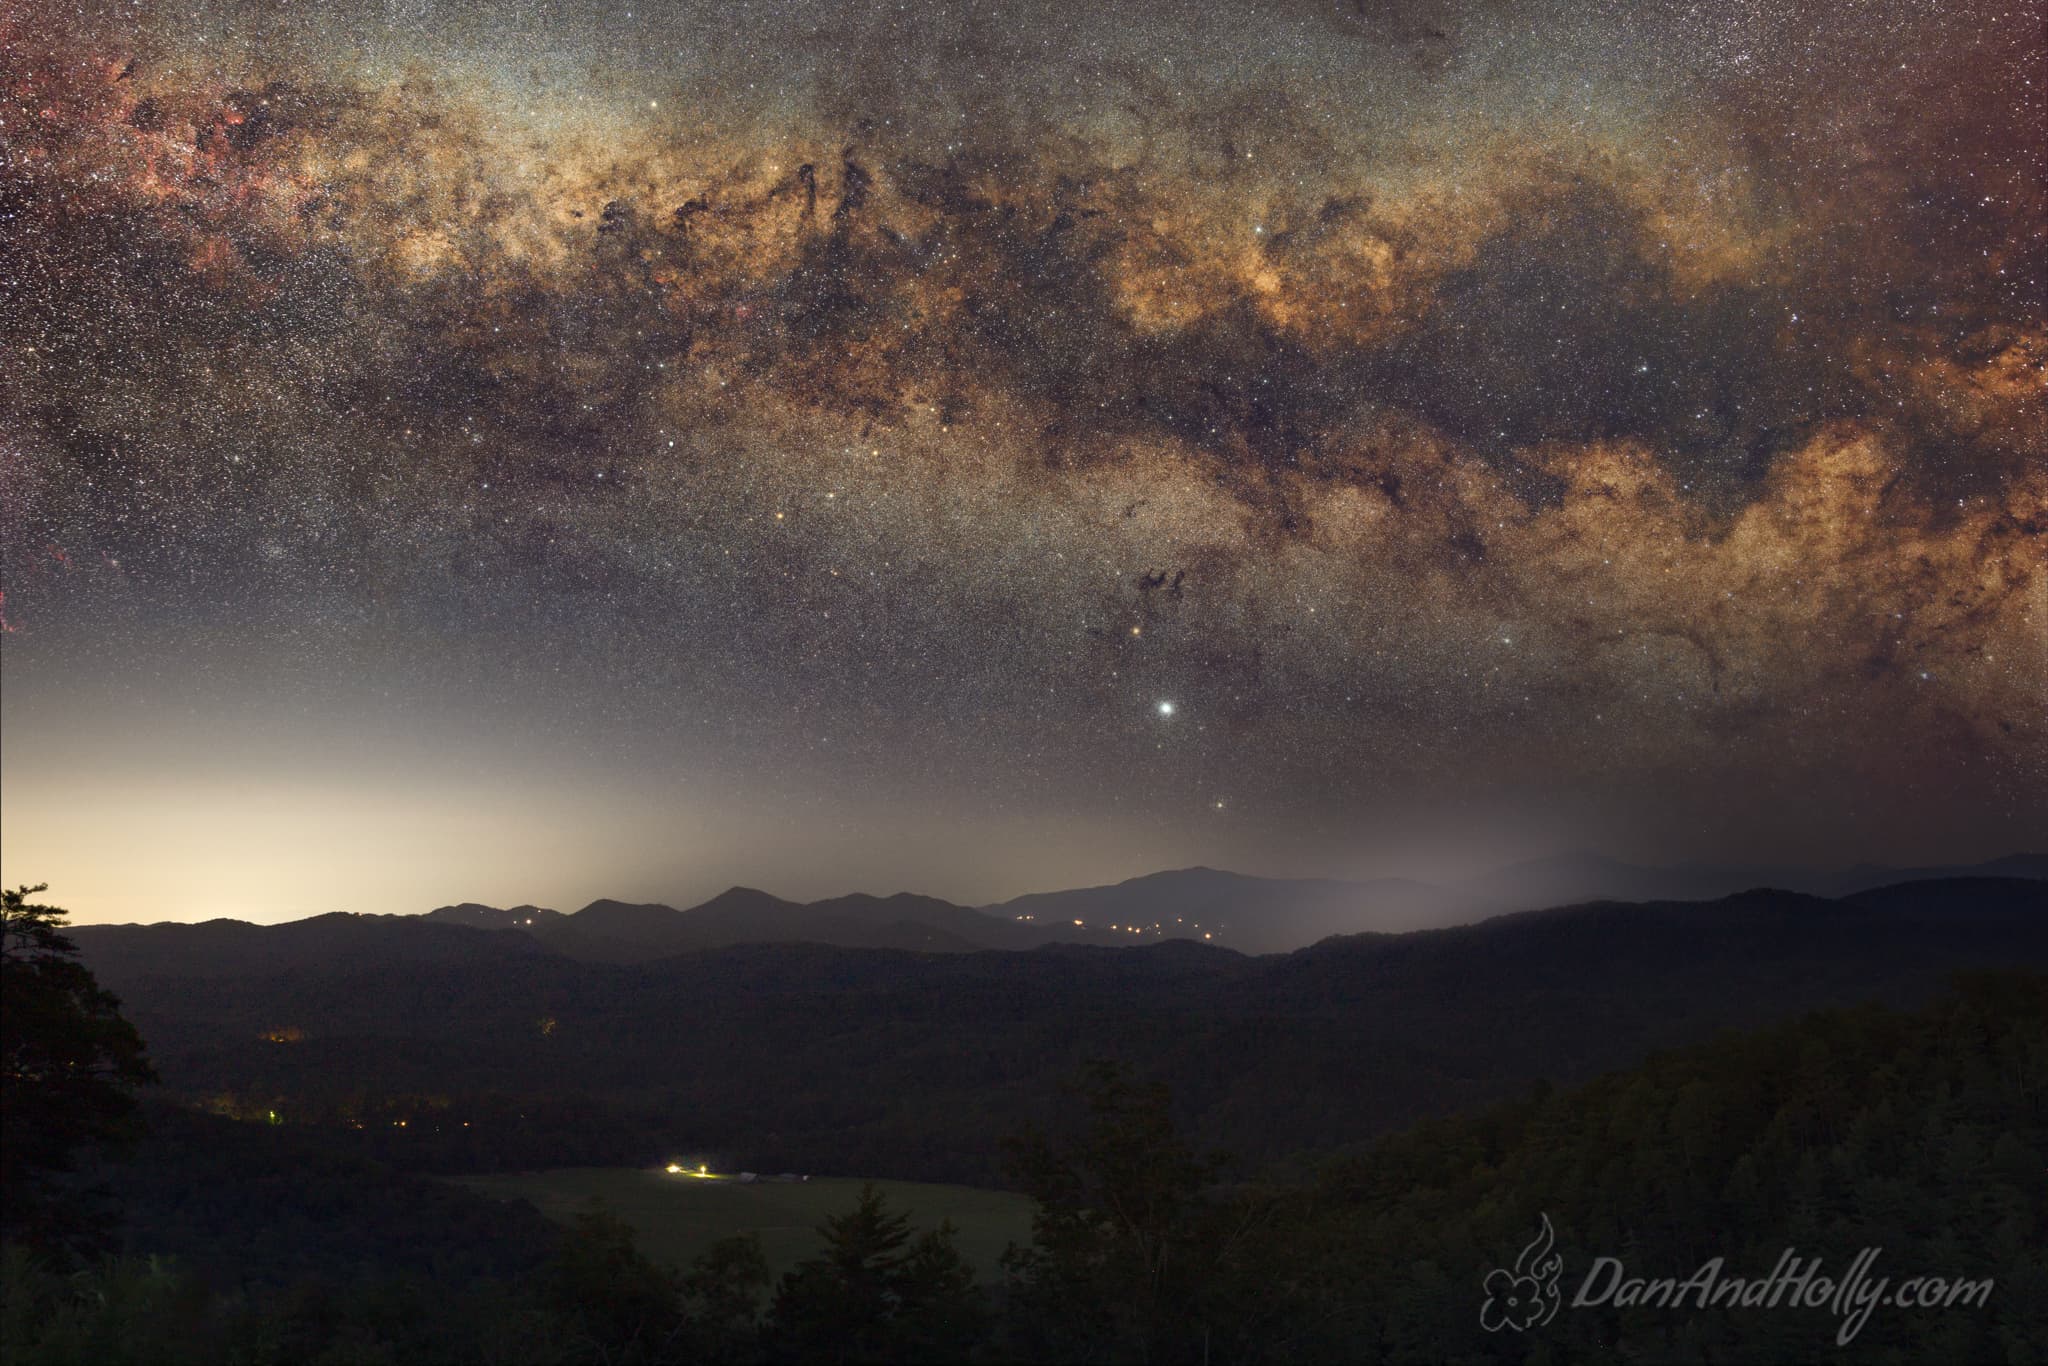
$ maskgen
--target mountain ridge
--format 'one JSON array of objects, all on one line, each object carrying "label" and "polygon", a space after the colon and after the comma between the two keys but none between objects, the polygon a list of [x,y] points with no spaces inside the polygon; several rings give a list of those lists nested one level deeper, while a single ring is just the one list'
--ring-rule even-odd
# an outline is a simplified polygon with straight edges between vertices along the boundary
[{"label": "mountain ridge", "polygon": [[[1252,956],[1181,939],[1124,947],[1053,943],[1022,952],[931,952],[908,948],[739,943],[635,963],[578,962],[519,933],[426,923],[422,917],[332,916],[312,927],[232,927],[229,941],[331,942],[325,954],[249,954],[208,962],[218,929],[82,927],[80,952],[145,1033],[167,1088],[184,1095],[256,1097],[265,1106],[343,1123],[369,1086],[399,1105],[416,1096],[461,1097],[492,1136],[462,1129],[434,1163],[638,1162],[660,1142],[742,1152],[771,1168],[990,1180],[989,1153],[1087,1057],[1118,1057],[1172,1085],[1205,1141],[1258,1157],[1277,1130],[1323,1147],[1519,1092],[1537,1078],[1564,1083],[1732,1028],[1831,1005],[1925,1000],[1956,970],[2048,970],[2048,888],[2035,880],[1986,878],[1900,884],[1839,900],[1762,888],[1712,902],[1582,903],[1415,933],[1337,936],[1287,954]],[[581,1107],[540,1133],[526,1117],[567,1095]],[[172,951],[191,938],[196,961]]]},{"label": "mountain ridge", "polygon": [[[1289,952],[1337,935],[1396,934],[1478,923],[1519,912],[1604,900],[1633,903],[1710,901],[1762,886],[1838,899],[1877,887],[1990,875],[2048,880],[2048,855],[2016,854],[1974,865],[1888,869],[1870,863],[1836,871],[1696,864],[1659,869],[1580,851],[1508,866],[1459,883],[1438,884],[1409,879],[1268,878],[1200,865],[1145,874],[1111,884],[1030,894],[973,908],[917,893],[850,893],[809,902],[791,901],[760,889],[737,885],[688,908],[599,897],[572,913],[526,904],[502,909],[473,901],[446,905],[418,915],[337,912],[520,935],[545,949],[584,962],[634,963],[742,943],[816,943],[845,948],[887,948],[940,953],[1027,949],[1058,942],[1124,948],[1178,938],[1254,955]],[[258,926],[225,919],[177,924]],[[422,940],[399,952],[425,952]],[[306,926],[327,917],[279,923]]]}]

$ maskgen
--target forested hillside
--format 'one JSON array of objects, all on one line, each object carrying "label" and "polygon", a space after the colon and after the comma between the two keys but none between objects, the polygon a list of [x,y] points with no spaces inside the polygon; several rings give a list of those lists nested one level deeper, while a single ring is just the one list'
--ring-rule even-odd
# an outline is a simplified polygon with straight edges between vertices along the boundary
[{"label": "forested hillside", "polygon": [[363,919],[355,946],[281,961],[241,956],[196,978],[192,957],[99,954],[100,936],[79,932],[86,953],[129,1006],[172,1093],[229,1114],[338,1128],[360,1151],[404,1166],[444,1170],[655,1162],[680,1149],[759,1169],[984,1182],[998,1177],[997,1141],[1052,1101],[1058,1080],[1090,1057],[1115,1057],[1170,1085],[1190,1131],[1255,1166],[1357,1141],[1426,1118],[1518,1095],[1533,1081],[1572,1082],[1668,1048],[1828,1004],[1924,1001],[1953,969],[2048,964],[2048,892],[2035,881],[1920,883],[1840,901],[1761,891],[1710,903],[1603,904],[1518,915],[1453,930],[1332,940],[1294,954],[1255,959],[1182,942],[1125,950],[1055,947],[1020,953],[920,954],[797,946],[746,946],[683,955],[647,966],[587,964],[527,949],[509,932]]},{"label": "forested hillside", "polygon": [[[598,1215],[551,1236],[530,1215],[366,1165],[328,1161],[289,1127],[161,1119],[149,1143],[114,1173],[128,1257],[70,1277],[10,1254],[0,1346],[9,1361],[495,1361],[544,1363],[810,1360],[857,1342],[856,1359],[1145,1362],[1535,1362],[2039,1361],[2048,1328],[2048,976],[1987,973],[1913,1013],[1866,1006],[1818,1014],[1679,1051],[1595,1081],[1424,1125],[1323,1161],[1302,1181],[1245,1181],[1175,1132],[1164,1092],[1104,1066],[1005,1148],[1009,1177],[1039,1201],[1033,1241],[1009,1257],[1001,1283],[976,1287],[941,1230],[916,1231],[880,1205],[850,1210],[827,1229],[827,1253],[773,1284],[744,1239],[679,1270],[648,1263],[619,1226]],[[1730,1277],[1766,1277],[1789,1248],[1840,1277],[1867,1247],[1889,1292],[1926,1275],[1975,1281],[1982,1295],[1944,1308],[1876,1303],[1860,1318],[1825,1307],[1573,1307],[1596,1257],[1620,1258],[1630,1276],[1685,1279],[1717,1257]],[[1546,1215],[1554,1232],[1561,1306],[1546,1323],[1506,1322],[1487,1304]]]}]

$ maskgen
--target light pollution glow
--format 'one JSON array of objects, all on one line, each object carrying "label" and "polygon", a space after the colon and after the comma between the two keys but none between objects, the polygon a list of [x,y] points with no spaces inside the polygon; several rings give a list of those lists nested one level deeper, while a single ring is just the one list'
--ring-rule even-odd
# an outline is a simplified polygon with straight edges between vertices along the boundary
[{"label": "light pollution glow", "polygon": [[741,880],[790,894],[912,887],[968,900],[1206,860],[1266,871],[1435,871],[1572,843],[1643,857],[1941,860],[2003,853],[2048,829],[2048,441],[2038,6],[1212,7],[676,7],[651,16],[570,5],[63,6],[1,1],[7,210],[0,232],[6,867],[94,919],[417,908],[449,900],[681,899]]}]

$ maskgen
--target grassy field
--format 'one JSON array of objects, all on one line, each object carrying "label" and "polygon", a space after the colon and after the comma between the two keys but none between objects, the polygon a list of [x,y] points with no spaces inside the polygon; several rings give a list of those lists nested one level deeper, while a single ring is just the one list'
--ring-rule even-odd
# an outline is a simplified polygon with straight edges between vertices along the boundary
[{"label": "grassy field", "polygon": [[[815,1179],[802,1184],[760,1183],[671,1175],[657,1169],[571,1168],[459,1178],[462,1185],[497,1199],[528,1199],[547,1217],[565,1221],[596,1200],[638,1230],[641,1249],[659,1260],[683,1266],[719,1238],[740,1233],[758,1233],[771,1268],[777,1275],[821,1247],[816,1227],[824,1218],[852,1209],[864,1183],[853,1179]],[[908,1212],[918,1232],[949,1218],[956,1228],[956,1246],[987,1278],[996,1275],[997,1259],[1009,1242],[1028,1242],[1031,1204],[1018,1194],[959,1186],[892,1181],[874,1182],[894,1210]]]}]

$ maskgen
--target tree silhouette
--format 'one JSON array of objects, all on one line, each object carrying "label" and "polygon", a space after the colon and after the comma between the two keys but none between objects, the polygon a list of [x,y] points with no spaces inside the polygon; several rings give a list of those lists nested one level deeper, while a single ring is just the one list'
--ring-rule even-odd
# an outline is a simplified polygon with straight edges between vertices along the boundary
[{"label": "tree silhouette", "polygon": [[633,1227],[600,1206],[577,1213],[544,1280],[546,1307],[564,1327],[570,1356],[607,1363],[635,1363],[671,1360],[684,1324],[679,1280],[674,1273],[638,1252]]},{"label": "tree silhouette", "polygon": [[688,1313],[686,1332],[690,1358],[699,1363],[745,1362],[756,1358],[759,1341],[759,1321],[764,1293],[773,1281],[758,1235],[748,1234],[721,1238],[698,1256],[680,1283]]},{"label": "tree silhouette", "polygon": [[[1012,1248],[1005,1258],[1014,1348],[1024,1356],[1059,1359],[1200,1360],[1222,1344],[1212,1338],[1226,1316],[1251,1320],[1254,1311],[1239,1312],[1250,1239],[1267,1221],[1271,1206],[1256,1193],[1223,1194],[1214,1187],[1224,1159],[1194,1149],[1175,1126],[1169,1092],[1159,1083],[1141,1084],[1120,1064],[1100,1060],[1089,1063],[1069,1090],[1085,1103],[1088,1119],[1081,1131],[1057,1141],[1033,1129],[1010,1145],[1014,1176],[1037,1205],[1030,1248]],[[1276,1300],[1270,1281],[1260,1281],[1260,1294]]]},{"label": "tree silhouette", "polygon": [[0,933],[0,1117],[4,1117],[4,1143],[0,1143],[0,1191],[4,1191],[5,1235],[58,1249],[89,1240],[93,1229],[80,1193],[63,1180],[87,1150],[129,1137],[136,1129],[132,1088],[155,1080],[139,1034],[120,1012],[118,999],[103,989],[77,957],[76,946],[60,932],[67,919],[63,909],[29,901],[45,884],[0,892],[5,931]]},{"label": "tree silhouette", "polygon": [[963,1358],[984,1333],[988,1317],[972,1271],[955,1250],[949,1223],[913,1238],[907,1214],[889,1211],[881,1194],[869,1184],[853,1211],[827,1219],[819,1228],[827,1246],[820,1255],[800,1263],[782,1279],[771,1314],[771,1341],[778,1358],[805,1361],[951,1361]]}]

